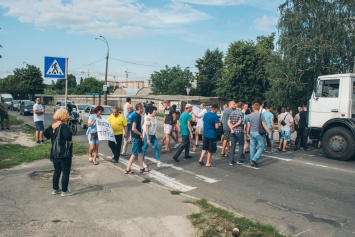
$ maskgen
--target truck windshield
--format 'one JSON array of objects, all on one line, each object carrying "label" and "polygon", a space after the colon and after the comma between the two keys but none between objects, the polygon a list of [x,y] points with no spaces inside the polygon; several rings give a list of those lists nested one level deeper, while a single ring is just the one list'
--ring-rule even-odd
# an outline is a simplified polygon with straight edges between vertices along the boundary
[{"label": "truck windshield", "polygon": [[11,98],[5,98],[5,102],[12,102],[13,99]]}]

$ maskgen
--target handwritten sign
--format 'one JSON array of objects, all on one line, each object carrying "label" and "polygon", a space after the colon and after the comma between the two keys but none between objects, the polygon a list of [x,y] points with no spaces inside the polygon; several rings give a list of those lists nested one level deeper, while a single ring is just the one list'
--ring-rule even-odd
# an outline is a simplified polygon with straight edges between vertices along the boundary
[{"label": "handwritten sign", "polygon": [[107,140],[112,141],[116,143],[116,142],[113,130],[111,125],[109,122],[99,119],[96,120],[96,125],[98,134],[98,138],[100,141],[103,140]]}]

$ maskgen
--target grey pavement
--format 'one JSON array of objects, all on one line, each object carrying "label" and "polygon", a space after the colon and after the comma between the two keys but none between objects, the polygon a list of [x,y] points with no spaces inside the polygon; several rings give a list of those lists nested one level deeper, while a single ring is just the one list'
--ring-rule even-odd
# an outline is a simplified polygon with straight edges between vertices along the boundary
[{"label": "grey pavement", "polygon": [[191,204],[183,203],[188,197],[179,195],[175,196],[163,187],[150,183],[141,183],[146,175],[126,175],[117,165],[101,160],[99,165],[95,166],[87,161],[87,156],[74,156],[73,161],[72,172],[70,176],[69,189],[75,192],[75,196],[65,197],[51,194],[52,188],[51,182],[53,171],[52,163],[47,159],[21,165],[10,169],[0,170],[0,236],[144,236],[194,236],[196,232],[187,218],[187,215],[197,212],[198,208]]}]

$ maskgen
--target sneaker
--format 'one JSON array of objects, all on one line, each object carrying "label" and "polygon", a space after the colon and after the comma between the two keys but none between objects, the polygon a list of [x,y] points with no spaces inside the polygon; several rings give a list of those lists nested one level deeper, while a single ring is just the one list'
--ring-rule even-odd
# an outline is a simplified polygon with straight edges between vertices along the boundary
[{"label": "sneaker", "polygon": [[8,130],[10,130],[10,128],[8,127],[5,128]]},{"label": "sneaker", "polygon": [[175,162],[179,162],[178,158],[174,157],[173,158]]},{"label": "sneaker", "polygon": [[238,161],[237,163],[238,165],[242,165],[246,163],[243,161]]},{"label": "sneaker", "polygon": [[112,158],[110,161],[110,162],[114,163],[118,163],[118,160]]},{"label": "sneaker", "polygon": [[189,156],[185,156],[184,159],[189,159],[194,158],[192,156],[188,155]]},{"label": "sneaker", "polygon": [[177,142],[174,147],[174,148],[178,148],[179,146],[179,144]]},{"label": "sneaker", "polygon": [[252,161],[252,165],[250,166],[258,167],[258,163],[256,161],[252,160],[251,163]]},{"label": "sneaker", "polygon": [[63,192],[61,194],[62,197],[68,196],[71,196],[75,194],[75,193],[68,190],[69,191]]},{"label": "sneaker", "polygon": [[230,167],[231,166],[235,165],[233,163],[229,163]]},{"label": "sneaker", "polygon": [[46,142],[43,140],[39,141],[43,144]]},{"label": "sneaker", "polygon": [[40,141],[35,142],[38,144],[40,144]]},{"label": "sneaker", "polygon": [[163,166],[162,162],[159,161],[157,164],[157,167],[162,167]]},{"label": "sneaker", "polygon": [[3,128],[2,126],[2,130],[5,130],[4,126]]},{"label": "sneaker", "polygon": [[60,189],[56,190],[53,190],[52,193],[53,195],[60,194],[62,190]]}]

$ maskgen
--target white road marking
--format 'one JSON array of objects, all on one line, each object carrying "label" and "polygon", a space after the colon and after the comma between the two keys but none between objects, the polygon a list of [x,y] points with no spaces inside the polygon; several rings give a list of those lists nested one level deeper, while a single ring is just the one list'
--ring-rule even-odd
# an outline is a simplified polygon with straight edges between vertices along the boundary
[{"label": "white road marking", "polygon": [[[192,175],[196,178],[203,181],[207,183],[215,183],[219,181],[221,180],[218,180],[201,175],[199,175],[195,173],[184,169],[180,167],[176,166],[172,164],[170,164],[164,163],[164,167],[169,167]],[[157,160],[155,158],[147,157],[146,155],[145,159],[149,160],[154,163],[157,163]]]},{"label": "white road marking", "polygon": [[[197,188],[198,187],[194,187],[183,184],[177,180],[166,175],[160,172],[153,170],[152,169],[149,173],[145,173],[147,176],[153,178],[163,185],[170,188],[174,190],[180,190],[178,191],[186,192]],[[134,164],[133,163],[131,168],[139,172],[140,168],[138,165]],[[125,158],[120,158],[120,163],[127,165],[128,161],[129,160],[123,159]]]}]

